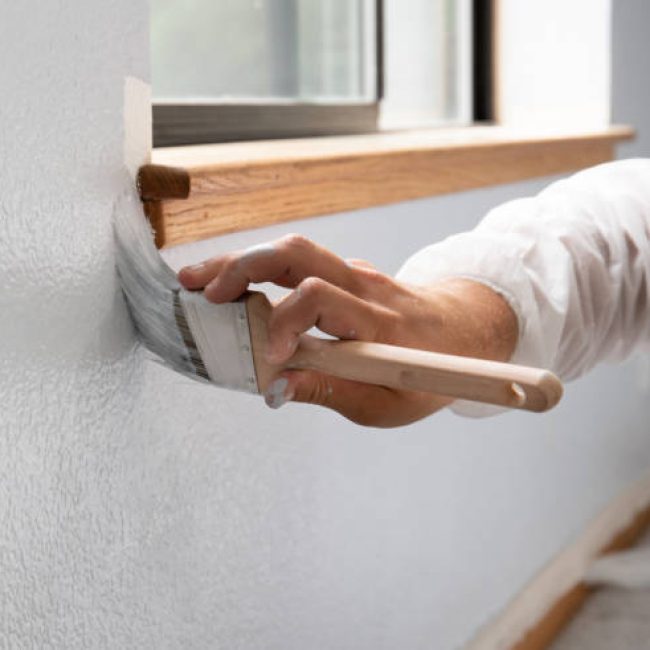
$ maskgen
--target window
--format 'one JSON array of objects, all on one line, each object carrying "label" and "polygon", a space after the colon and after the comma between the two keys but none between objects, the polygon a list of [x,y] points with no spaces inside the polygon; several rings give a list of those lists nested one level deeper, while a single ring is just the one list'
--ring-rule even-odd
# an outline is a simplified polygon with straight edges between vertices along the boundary
[{"label": "window", "polygon": [[[633,137],[631,128],[609,126],[609,15],[607,1],[577,0],[571,10],[560,0],[526,0],[256,0],[153,0],[154,149],[150,164],[140,169],[139,188],[160,246],[174,245],[250,228],[571,171],[613,159],[615,144]],[[273,141],[195,148],[169,145],[277,138]],[[280,137],[345,134],[361,135],[282,141]],[[464,128],[481,120],[489,125]],[[498,47],[492,48],[493,34],[498,34]],[[444,125],[462,128],[429,128]]]},{"label": "window", "polygon": [[[152,45],[155,146],[196,143],[373,132],[379,128],[397,128],[466,123],[472,120],[472,83],[481,68],[471,69],[472,40],[487,32],[472,22],[472,15],[485,22],[485,12],[473,11],[469,0],[257,0],[152,0]],[[476,5],[490,4],[481,0]]]}]

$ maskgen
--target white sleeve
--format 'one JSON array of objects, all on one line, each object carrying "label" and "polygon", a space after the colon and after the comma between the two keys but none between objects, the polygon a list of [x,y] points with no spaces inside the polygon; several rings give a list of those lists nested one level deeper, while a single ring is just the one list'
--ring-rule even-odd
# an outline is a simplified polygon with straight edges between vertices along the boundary
[{"label": "white sleeve", "polygon": [[633,159],[599,165],[552,184],[535,197],[515,200],[493,209],[474,230],[456,235],[422,250],[407,260],[398,274],[400,280],[414,284],[426,284],[450,277],[471,278],[492,287],[506,298],[519,319],[519,340],[511,362],[551,369],[565,380],[578,377],[600,361],[622,359],[637,345],[650,341],[650,159]]}]

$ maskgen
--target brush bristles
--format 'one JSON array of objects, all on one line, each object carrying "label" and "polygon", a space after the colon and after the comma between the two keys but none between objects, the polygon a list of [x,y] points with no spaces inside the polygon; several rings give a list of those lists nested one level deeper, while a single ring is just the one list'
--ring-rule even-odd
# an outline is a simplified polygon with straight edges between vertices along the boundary
[{"label": "brush bristles", "polygon": [[188,356],[197,374],[204,379],[209,380],[210,378],[200,354],[197,348],[197,344],[187,321],[187,318],[180,299],[180,292],[177,290],[173,290],[173,302],[174,314],[177,326],[182,339],[187,349]]},{"label": "brush bristles", "polygon": [[166,365],[177,371],[197,379],[209,379],[187,321],[178,295],[182,289],[173,270],[165,263],[155,246],[150,226],[143,214],[141,203],[133,191],[121,197],[115,204],[113,220],[116,243],[116,263],[124,294],[140,340],[150,350]]}]

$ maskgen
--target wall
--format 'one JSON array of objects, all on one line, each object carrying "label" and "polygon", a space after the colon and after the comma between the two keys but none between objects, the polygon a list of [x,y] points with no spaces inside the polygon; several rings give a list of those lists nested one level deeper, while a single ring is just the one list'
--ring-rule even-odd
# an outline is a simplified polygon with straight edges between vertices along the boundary
[{"label": "wall", "polygon": [[622,147],[620,153],[621,157],[646,156],[650,155],[650,118],[647,110],[650,105],[650,85],[644,82],[650,62],[650,48],[647,37],[647,27],[650,22],[650,4],[644,0],[614,0],[613,7],[613,95],[612,118],[614,123],[635,125],[638,133],[636,141]]},{"label": "wall", "polygon": [[610,72],[610,56],[612,28],[612,7],[616,0],[573,0],[568,3],[561,0],[499,0],[497,31],[499,42],[496,51],[495,69],[496,73],[495,93],[498,118],[502,122],[512,126],[536,126],[540,128],[569,128],[596,129],[604,127],[610,120],[609,101],[611,83]]},{"label": "wall", "polygon": [[[361,430],[331,413],[295,404],[271,413],[257,399],[196,385],[151,362],[135,344],[115,277],[110,219],[115,198],[126,187],[122,169],[122,92],[125,74],[146,78],[147,6],[138,0],[97,3],[24,1],[5,6],[0,27],[0,179],[0,389],[4,398],[0,418],[0,648],[359,649],[458,648],[608,502],[649,466],[650,447],[647,443],[648,397],[638,378],[639,362],[601,368],[570,388],[560,409],[540,418],[513,413],[483,421],[464,420],[447,413],[398,431]],[[419,245],[472,225],[492,204],[542,188],[540,181],[302,222],[291,226],[345,255],[365,256],[391,273]],[[238,234],[169,253],[176,264],[288,231],[288,227]],[[643,0],[626,3],[617,19],[641,23],[634,10],[647,13]],[[613,113],[645,116],[625,102],[634,97],[623,92]],[[614,59],[635,66],[639,86],[645,69],[637,59]]]}]

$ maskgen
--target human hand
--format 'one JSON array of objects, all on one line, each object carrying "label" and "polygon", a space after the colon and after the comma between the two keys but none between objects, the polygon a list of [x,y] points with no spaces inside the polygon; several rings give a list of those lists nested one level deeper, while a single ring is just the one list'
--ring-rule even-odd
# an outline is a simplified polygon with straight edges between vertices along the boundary
[{"label": "human hand", "polygon": [[[206,298],[216,304],[236,300],[251,283],[269,282],[293,290],[273,306],[268,326],[269,342],[267,361],[278,364],[287,361],[295,351],[301,334],[313,327],[341,339],[358,339],[452,354],[504,361],[510,358],[517,340],[517,322],[515,314],[501,296],[485,285],[466,279],[453,279],[423,287],[402,283],[380,272],[367,262],[359,260],[344,260],[302,236],[290,235],[272,242],[212,258],[200,264],[180,269],[179,280],[187,289],[203,289]],[[388,427],[410,423],[433,413],[451,402],[450,398],[429,393],[403,391],[341,379],[310,370],[283,370],[270,385],[265,398],[270,407],[278,408],[288,401],[318,404],[335,410],[356,423],[369,426]]]}]

